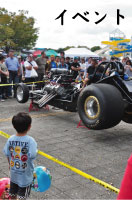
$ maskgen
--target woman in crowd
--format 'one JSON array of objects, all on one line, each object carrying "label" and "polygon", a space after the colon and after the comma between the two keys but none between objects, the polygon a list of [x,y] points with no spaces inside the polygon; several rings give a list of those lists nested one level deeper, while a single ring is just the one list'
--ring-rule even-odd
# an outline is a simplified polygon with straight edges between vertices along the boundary
[{"label": "woman in crowd", "polygon": [[125,73],[130,77],[132,77],[132,62],[129,60],[126,61],[125,69]]},{"label": "woman in crowd", "polygon": [[[4,65],[5,57],[2,55],[0,55],[0,84],[7,84],[7,78],[9,75],[8,69],[7,68],[5,64]],[[1,101],[5,101],[3,100],[7,98],[7,94],[8,90],[7,92],[7,87],[3,87],[5,86],[1,87],[0,88],[0,97]]]}]

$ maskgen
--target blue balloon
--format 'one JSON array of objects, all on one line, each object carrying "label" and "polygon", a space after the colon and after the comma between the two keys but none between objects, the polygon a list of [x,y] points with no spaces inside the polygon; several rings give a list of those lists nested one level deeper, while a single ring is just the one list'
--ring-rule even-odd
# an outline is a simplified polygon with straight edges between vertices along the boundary
[{"label": "blue balloon", "polygon": [[43,166],[39,166],[35,168],[34,169],[34,174],[32,186],[32,190],[35,191],[40,192],[44,192],[50,188],[51,184],[51,177],[49,169]]}]

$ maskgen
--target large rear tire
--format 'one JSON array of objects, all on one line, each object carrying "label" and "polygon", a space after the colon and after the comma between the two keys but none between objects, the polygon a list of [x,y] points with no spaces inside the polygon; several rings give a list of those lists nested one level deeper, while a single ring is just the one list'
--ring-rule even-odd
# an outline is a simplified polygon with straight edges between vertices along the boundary
[{"label": "large rear tire", "polygon": [[17,85],[16,92],[16,98],[19,103],[26,103],[28,101],[29,97],[29,90],[28,86],[22,83],[21,83]]},{"label": "large rear tire", "polygon": [[78,99],[78,109],[79,115],[82,121],[87,127],[91,129],[98,130],[110,128],[118,124],[121,120],[123,115],[124,109],[124,105],[122,96],[119,90],[115,87],[111,85],[105,84],[92,84],[88,86],[80,93],[80,95]]}]

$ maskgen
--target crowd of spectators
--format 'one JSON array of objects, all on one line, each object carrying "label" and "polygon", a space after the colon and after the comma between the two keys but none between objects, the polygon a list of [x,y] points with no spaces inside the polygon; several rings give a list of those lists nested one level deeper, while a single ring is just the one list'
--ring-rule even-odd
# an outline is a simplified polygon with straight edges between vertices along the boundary
[{"label": "crowd of spectators", "polygon": [[[22,82],[29,83],[27,82],[32,82],[41,81],[43,80],[44,75],[46,75],[50,72],[52,68],[61,68],[68,69],[73,76],[73,77],[76,81],[80,81],[84,80],[84,87],[87,82],[90,76],[92,76],[96,68],[100,62],[102,62],[107,61],[106,57],[101,58],[101,60],[98,60],[94,58],[82,58],[74,57],[75,58],[65,57],[64,52],[63,52],[59,55],[61,56],[56,56],[52,55],[49,57],[47,57],[44,51],[41,52],[41,56],[36,58],[37,57],[33,57],[33,54],[29,54],[26,59],[22,59],[22,57],[20,56],[14,56],[14,51],[10,49],[8,56],[5,58],[1,53],[0,56],[0,84],[2,84],[2,86],[0,86],[0,99],[1,101],[5,101],[5,99],[16,97],[16,91],[15,84]],[[129,57],[124,57],[121,62],[124,66],[125,70],[125,72],[127,75],[132,77],[132,63]],[[118,58],[112,57],[110,61],[116,61],[117,59]],[[41,82],[37,85],[41,90],[42,84],[42,83]],[[14,84],[12,89],[12,86],[6,86],[6,84],[11,84],[13,83]],[[101,74],[101,71],[97,72]]]}]

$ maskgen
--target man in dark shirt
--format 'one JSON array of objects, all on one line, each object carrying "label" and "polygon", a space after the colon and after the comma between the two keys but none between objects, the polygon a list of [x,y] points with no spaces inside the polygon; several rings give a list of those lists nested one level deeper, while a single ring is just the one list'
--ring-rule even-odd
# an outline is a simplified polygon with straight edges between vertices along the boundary
[{"label": "man in dark shirt", "polygon": [[72,70],[71,69],[70,57],[66,57],[66,63],[68,66],[68,70]]},{"label": "man in dark shirt", "polygon": [[71,65],[72,75],[73,73],[73,79],[77,79],[76,78],[78,75],[78,70],[79,72],[81,68],[79,63],[78,62],[78,58],[76,57],[75,56],[74,61]]},{"label": "man in dark shirt", "polygon": [[[38,81],[42,81],[45,74],[45,69],[46,61],[45,56],[46,56],[44,51],[41,52],[41,57],[37,58],[36,61],[36,62],[38,66],[37,72],[38,74]],[[41,83],[38,83],[38,88],[41,89],[43,85],[43,82],[39,82]]]},{"label": "man in dark shirt", "polygon": [[[89,80],[91,80],[93,77],[94,73],[98,66],[98,61],[96,59],[92,59],[91,63],[91,67],[90,65],[89,68],[87,70],[87,74],[85,79],[84,82],[82,89],[85,87]],[[96,72],[96,78],[99,77],[100,77],[104,70],[104,67],[102,66],[100,66],[98,70]]]}]

